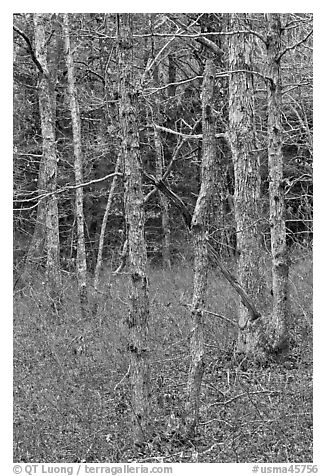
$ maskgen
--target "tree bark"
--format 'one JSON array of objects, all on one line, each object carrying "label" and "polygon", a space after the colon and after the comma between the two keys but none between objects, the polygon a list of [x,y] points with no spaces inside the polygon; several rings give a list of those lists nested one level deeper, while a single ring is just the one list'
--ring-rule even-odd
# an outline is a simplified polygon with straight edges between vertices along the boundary
[{"label": "tree bark", "polygon": [[[262,258],[262,251],[260,229],[259,223],[261,218],[260,201],[260,160],[256,145],[256,138],[254,116],[254,87],[252,71],[252,38],[245,34],[231,35],[229,49],[230,71],[242,70],[231,74],[229,86],[229,136],[234,168],[235,187],[234,194],[234,209],[235,213],[237,245],[236,252],[237,256],[238,280],[248,295],[256,298],[261,294],[264,281],[261,262]],[[256,342],[253,330],[250,325],[251,315],[250,311],[239,300],[239,330],[237,350],[247,354],[254,353]],[[231,14],[231,29],[236,30],[241,29],[240,14]],[[241,18],[246,21],[245,17]]]},{"label": "tree bark", "polygon": [[286,345],[288,328],[288,266],[286,238],[284,192],[283,173],[282,130],[281,112],[282,107],[281,77],[279,56],[281,49],[281,23],[279,14],[266,14],[267,25],[267,65],[266,70],[267,82],[268,135],[269,193],[272,264],[273,294],[273,308],[271,336],[272,348],[279,349]]},{"label": "tree bark", "polygon": [[139,146],[139,137],[137,121],[137,97],[133,82],[133,52],[132,29],[132,14],[117,14],[120,76],[119,107],[119,114],[121,127],[125,191],[125,213],[129,254],[130,292],[130,309],[127,322],[129,332],[130,374],[132,414],[132,424],[135,444],[142,444],[149,434],[149,388],[148,333],[149,304],[148,289],[148,281],[146,273],[146,264],[147,258],[144,231],[144,201],[142,186],[141,160]]},{"label": "tree bark", "polygon": [[[71,114],[73,139],[74,159],[75,182],[77,186],[83,183],[83,162],[82,149],[81,124],[75,79],[74,62],[71,50],[69,20],[69,14],[65,13],[63,16],[63,31],[64,35],[66,59],[68,83],[68,90]],[[84,228],[83,197],[83,187],[76,188],[75,203],[75,208],[77,227],[77,252],[76,261],[78,288],[81,312],[83,317],[87,317],[88,312],[87,279],[87,269],[85,245]]]},{"label": "tree bark", "polygon": [[[227,258],[234,257],[234,245],[232,240],[234,232],[234,218],[233,201],[229,200],[229,192],[230,180],[228,176],[232,161],[230,154],[230,148],[227,142],[226,138],[220,138],[217,144],[215,174],[214,182],[215,184],[211,208],[211,216],[209,234],[215,249],[222,258]],[[228,122],[227,111],[225,107],[225,95],[228,93],[229,77],[221,77],[218,79],[219,85],[219,90],[214,99],[215,109],[220,112],[215,117],[217,133],[223,133]],[[201,33],[214,31],[219,32],[226,31],[229,21],[229,14],[216,14],[206,13],[200,19]],[[220,71],[228,70],[228,60],[227,55],[221,54],[226,50],[227,52],[229,39],[223,35],[218,35],[214,38],[214,42],[221,51],[214,53],[214,58],[215,64]],[[202,46],[207,50],[207,46]]]},{"label": "tree bark", "polygon": [[191,224],[194,254],[194,282],[191,309],[191,316],[192,324],[190,344],[190,363],[187,386],[187,397],[185,409],[185,428],[187,436],[193,435],[198,421],[201,385],[204,368],[204,343],[203,310],[207,286],[208,241],[207,232],[209,209],[214,187],[214,171],[216,155],[215,128],[213,109],[215,70],[213,59],[207,59],[202,88],[202,121],[203,137],[201,173],[201,185]]},{"label": "tree bark", "polygon": [[[40,200],[37,207],[37,214],[36,221],[31,242],[30,243],[26,259],[26,263],[24,271],[24,279],[27,278],[32,269],[42,262],[45,255],[46,229],[45,225],[46,219],[46,203],[44,200]],[[38,182],[38,195],[43,194],[46,189],[45,162],[44,153],[39,163]]]},{"label": "tree bark", "polygon": [[[38,87],[39,95],[39,104],[43,144],[43,153],[45,164],[45,187],[47,192],[55,192],[57,185],[57,159],[54,122],[55,100],[53,85],[48,71],[47,52],[47,47],[45,33],[45,28],[46,14],[34,14],[35,54],[41,68]],[[46,200],[45,205],[46,244],[47,256],[46,268],[47,284],[49,294],[56,302],[60,296],[61,290],[60,256],[59,241],[58,210],[57,199],[55,194],[51,194]]]}]

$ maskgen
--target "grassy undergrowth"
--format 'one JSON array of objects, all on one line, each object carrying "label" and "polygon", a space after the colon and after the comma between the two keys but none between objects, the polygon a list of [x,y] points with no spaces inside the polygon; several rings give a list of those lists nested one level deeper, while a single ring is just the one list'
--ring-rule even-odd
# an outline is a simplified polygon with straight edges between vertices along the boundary
[{"label": "grassy undergrowth", "polygon": [[[202,388],[200,422],[196,438],[191,441],[179,441],[176,431],[184,404],[184,393],[188,364],[189,315],[187,305],[191,302],[192,282],[192,268],[175,268],[170,272],[154,269],[149,270],[151,303],[150,326],[152,413],[154,438],[141,453],[133,449],[130,433],[129,416],[128,360],[124,320],[128,311],[127,280],[125,275],[113,276],[107,271],[103,274],[97,314],[84,321],[80,317],[74,280],[68,274],[64,275],[64,300],[59,315],[54,314],[43,290],[42,277],[15,295],[14,306],[14,462],[239,462],[312,462],[312,262],[309,256],[294,259],[290,274],[291,308],[291,351],[286,361],[263,368],[242,365],[232,354],[236,328],[226,321],[209,314],[205,316],[207,350],[205,374]],[[236,320],[236,296],[222,278],[211,271],[206,309]]]}]

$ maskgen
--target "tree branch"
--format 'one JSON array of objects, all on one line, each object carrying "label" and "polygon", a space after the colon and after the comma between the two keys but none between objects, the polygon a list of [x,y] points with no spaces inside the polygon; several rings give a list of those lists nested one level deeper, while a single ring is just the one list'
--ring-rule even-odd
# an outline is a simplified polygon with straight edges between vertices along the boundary
[{"label": "tree branch", "polygon": [[[181,137],[185,139],[202,139],[204,135],[200,134],[185,134],[156,124],[153,125],[158,129],[163,131],[164,132],[176,135]],[[217,138],[226,138],[226,134],[224,133],[218,133],[214,135]]]},{"label": "tree branch", "polygon": [[197,79],[201,79],[204,77],[201,75],[197,75],[197,76],[184,80],[167,84],[161,87],[153,88],[148,88],[153,90],[145,95],[148,96],[154,94],[159,91],[163,90],[171,86],[176,86],[187,83],[193,81]]},{"label": "tree branch", "polygon": [[[92,184],[101,182],[109,178],[116,176],[122,176],[122,172],[115,172],[110,174],[109,174],[101,178],[92,180],[88,182],[76,185],[68,185],[60,189],[53,191],[54,192],[45,193],[35,197],[27,199],[17,199],[13,201],[17,203],[19,203],[30,202],[38,199],[38,203],[28,208],[24,208],[24,210],[29,210],[34,208],[38,206],[39,202],[50,196],[62,193],[68,190],[72,190],[87,186]],[[14,209],[14,211],[18,211],[22,209]]]},{"label": "tree branch", "polygon": [[103,83],[104,87],[106,82],[104,77],[100,74],[93,70],[89,68],[87,63],[83,61],[75,61],[75,64],[81,64],[85,66],[86,66],[86,71],[93,74],[94,75],[100,79],[100,81]]},{"label": "tree branch", "polygon": [[191,229],[191,224],[192,216],[186,205],[184,203],[172,190],[167,187],[163,180],[158,180],[153,176],[143,171],[144,176],[159,190],[170,199],[171,202],[178,208],[182,215],[184,219],[186,225],[189,230]]},{"label": "tree branch", "polygon": [[303,39],[290,46],[286,48],[282,51],[280,53],[277,57],[276,60],[278,62],[280,61],[284,54],[293,49],[294,49],[302,44],[312,35],[313,31],[312,30],[308,32],[308,33]]},{"label": "tree branch", "polygon": [[16,26],[14,24],[13,27],[14,31],[20,35],[25,41],[27,45],[28,52],[29,52],[33,61],[41,74],[45,74],[44,73],[43,69],[40,63],[36,57],[34,50],[33,50],[31,42],[28,36],[21,30]]},{"label": "tree branch", "polygon": [[237,322],[230,319],[225,316],[215,313],[206,309],[201,309],[201,311],[205,313],[226,321],[227,322],[231,323],[233,326],[238,327],[238,323]]},{"label": "tree branch", "polygon": [[[176,161],[179,153],[186,139],[184,136],[179,143],[177,145],[173,153],[173,155],[162,177],[162,180],[165,180],[168,176],[173,166],[173,165]],[[156,186],[145,196],[144,201],[144,203],[147,203],[151,196],[158,190]],[[193,129],[196,127],[197,123],[198,122],[196,122],[193,128]],[[155,128],[155,124],[153,122],[154,126]]]}]

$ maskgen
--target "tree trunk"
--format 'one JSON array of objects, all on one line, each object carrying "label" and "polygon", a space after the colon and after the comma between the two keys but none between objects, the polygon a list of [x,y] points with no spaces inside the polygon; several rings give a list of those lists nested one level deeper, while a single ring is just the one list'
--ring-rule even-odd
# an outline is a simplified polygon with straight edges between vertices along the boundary
[{"label": "tree trunk", "polygon": [[45,200],[46,247],[47,253],[46,270],[48,293],[57,302],[61,292],[60,254],[59,243],[58,208],[55,192],[57,187],[57,160],[54,121],[55,100],[53,85],[48,71],[47,54],[47,47],[45,33],[45,26],[46,14],[34,14],[34,21],[35,43],[36,57],[42,70],[40,75],[38,88],[39,92],[39,104],[43,144],[43,153],[45,164],[45,185],[46,192],[50,194]]},{"label": "tree trunk", "polygon": [[[80,185],[83,181],[83,161],[82,152],[81,125],[79,107],[77,97],[77,91],[75,81],[74,62],[71,50],[69,27],[69,13],[63,14],[63,31],[64,35],[68,82],[68,89],[71,115],[73,139],[75,180],[76,186]],[[87,316],[88,301],[87,290],[87,269],[85,245],[84,228],[83,197],[83,187],[76,188],[75,207],[77,226],[77,254],[76,258],[77,276],[79,296],[81,311],[83,317]]]},{"label": "tree trunk", "polygon": [[186,434],[190,436],[194,433],[198,420],[201,384],[204,368],[204,345],[203,310],[207,285],[207,270],[208,256],[207,225],[210,204],[214,187],[213,173],[215,165],[216,154],[215,131],[215,126],[213,114],[213,107],[215,71],[213,60],[208,58],[205,69],[202,90],[202,121],[203,137],[201,173],[201,187],[192,219],[191,225],[194,253],[194,282],[191,309],[191,316],[192,324],[190,344],[190,365],[187,386],[187,398],[185,410],[185,424]]},{"label": "tree trunk", "polygon": [[120,75],[119,114],[121,126],[125,192],[125,213],[129,254],[130,294],[130,309],[127,321],[129,332],[130,372],[132,415],[132,422],[134,438],[134,443],[139,445],[146,440],[149,430],[149,374],[148,351],[148,327],[149,309],[148,282],[146,274],[146,248],[144,232],[144,199],[142,189],[142,183],[141,162],[139,146],[139,137],[137,121],[137,98],[133,83],[133,63],[132,18],[131,14],[117,15]]},{"label": "tree trunk", "polygon": [[[26,266],[24,272],[25,275],[29,274],[32,268],[35,269],[44,259],[46,255],[46,200],[39,200],[37,211],[37,216],[32,238],[28,251],[26,261]],[[62,51],[60,44],[62,40],[57,30],[54,26],[55,33],[54,52],[50,50],[46,55],[53,58],[53,62],[48,62],[48,68],[49,74],[53,85],[56,81],[59,68],[60,58],[60,51]],[[39,165],[38,180],[38,196],[46,193],[45,156],[43,155]],[[54,93],[52,98],[53,104],[53,114],[55,118],[56,103],[55,98],[55,94]]]},{"label": "tree trunk", "polygon": [[[170,252],[171,242],[171,233],[169,209],[169,201],[163,193],[159,192],[159,196],[161,212],[161,219],[163,239],[162,242],[162,260],[163,268],[167,269],[171,269],[171,256]],[[164,153],[164,148],[159,130],[153,124],[154,143],[156,154],[156,160],[155,164],[156,168],[156,176],[157,180],[161,180],[163,176],[165,158]],[[154,95],[154,104],[152,116],[154,122],[160,125],[162,122],[162,116],[160,112],[162,96]],[[168,57],[169,64],[168,69],[168,74],[169,82],[175,82],[176,69],[173,60],[173,55],[169,54]],[[156,87],[159,88],[160,64],[157,64],[153,69],[153,82]],[[167,90],[166,97],[173,96],[175,93],[175,88],[170,86]],[[152,44],[152,62],[154,59],[155,43],[153,37]],[[150,31],[153,31],[152,26]]]},{"label": "tree trunk", "polygon": [[[234,257],[234,247],[232,241],[234,230],[234,217],[233,202],[230,203],[229,196],[229,192],[230,180],[228,176],[230,167],[232,163],[229,144],[225,138],[220,138],[217,144],[216,157],[216,164],[214,172],[214,179],[215,187],[211,207],[211,215],[209,232],[211,241],[215,249],[222,258],[227,258]],[[228,91],[229,77],[221,77],[218,79],[219,85],[219,90],[214,99],[215,109],[220,112],[215,116],[216,130],[217,134],[225,132],[225,124],[228,122],[227,111],[225,107],[225,98]],[[209,13],[203,15],[200,19],[201,33],[214,31],[219,32],[226,31],[229,21],[229,14],[213,14]],[[223,51],[227,50],[229,38],[224,35],[217,35],[213,40],[220,50],[220,52],[214,54],[214,61],[217,68],[221,71],[228,69],[228,60],[227,56],[222,54]]]},{"label": "tree trunk", "polygon": [[[31,242],[30,243],[26,259],[26,263],[24,271],[24,278],[27,278],[32,269],[35,269],[42,261],[45,255],[45,246],[46,230],[45,226],[46,218],[46,204],[45,200],[40,200],[38,204],[36,221]],[[45,193],[46,187],[45,164],[45,156],[43,155],[40,161],[38,176],[38,195]]]},{"label": "tree trunk", "polygon": [[[235,34],[230,37],[230,44],[229,55],[231,71],[242,70],[231,74],[229,85],[229,135],[234,167],[235,188],[234,193],[234,205],[236,226],[238,281],[249,296],[257,298],[261,292],[264,280],[261,262],[262,256],[261,238],[259,225],[261,216],[260,203],[260,164],[259,155],[256,149],[256,138],[254,116],[254,88],[252,70],[252,38],[246,34]],[[255,351],[256,340],[250,323],[251,317],[250,311],[239,300],[239,330],[237,350],[249,354]],[[231,29],[238,30],[243,27],[239,19],[240,14],[231,14]]]},{"label": "tree trunk", "polygon": [[268,130],[268,154],[269,176],[269,194],[272,262],[273,296],[272,341],[272,347],[276,350],[285,345],[287,340],[288,314],[288,267],[286,239],[283,173],[282,132],[281,110],[282,104],[280,62],[279,56],[281,47],[281,23],[279,14],[267,14],[267,69],[266,73],[267,79]]}]

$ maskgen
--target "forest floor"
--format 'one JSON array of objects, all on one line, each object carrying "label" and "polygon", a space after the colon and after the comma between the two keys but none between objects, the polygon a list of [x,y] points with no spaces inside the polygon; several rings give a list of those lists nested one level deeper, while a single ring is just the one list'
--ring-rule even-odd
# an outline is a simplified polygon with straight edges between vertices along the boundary
[{"label": "forest floor", "polygon": [[[293,259],[290,274],[291,310],[291,349],[286,359],[261,367],[241,362],[234,357],[235,326],[210,314],[205,314],[206,361],[201,398],[200,422],[196,437],[190,441],[182,441],[177,435],[183,407],[188,365],[189,310],[187,306],[191,301],[192,285],[192,269],[186,266],[179,266],[168,272],[154,268],[149,271],[151,305],[150,326],[152,422],[155,429],[154,437],[140,452],[133,448],[130,431],[127,343],[124,322],[128,310],[127,275],[114,276],[108,271],[103,272],[102,291],[99,297],[97,313],[86,320],[81,318],[77,302],[75,285],[71,276],[64,274],[65,286],[63,305],[58,314],[54,313],[45,294],[41,275],[31,287],[22,288],[14,297],[14,462],[48,462],[102,462],[113,463],[137,461],[141,463],[206,462],[228,463],[232,462],[269,463],[285,462],[306,463],[313,461],[312,389],[312,259],[310,254]],[[235,321],[237,299],[229,285],[217,273],[210,271],[207,309]]]}]

